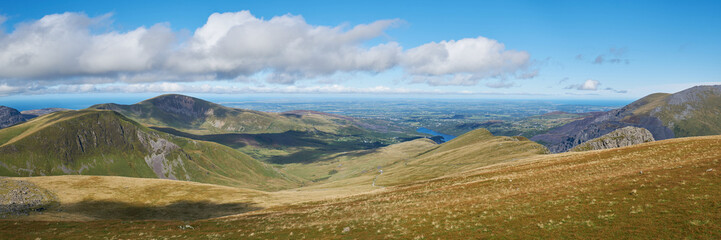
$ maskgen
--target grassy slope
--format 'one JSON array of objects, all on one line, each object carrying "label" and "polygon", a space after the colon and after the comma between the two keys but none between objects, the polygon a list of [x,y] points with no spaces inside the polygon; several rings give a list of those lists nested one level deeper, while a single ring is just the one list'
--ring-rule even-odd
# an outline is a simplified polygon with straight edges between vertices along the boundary
[{"label": "grassy slope", "polygon": [[545,147],[521,137],[494,136],[485,129],[477,129],[462,135],[402,163],[385,168],[383,174],[378,177],[377,185],[386,186],[402,184],[418,180],[433,178],[498,163],[513,161],[548,152]]},{"label": "grassy slope", "polygon": [[271,113],[225,107],[221,105],[188,96],[170,94],[156,97],[132,105],[100,104],[90,107],[96,109],[107,109],[116,111],[136,121],[160,131],[193,139],[216,142],[233,148],[264,162],[275,163],[291,163],[310,162],[329,154],[380,147],[399,142],[395,137],[409,137],[407,133],[402,133],[388,126],[377,125],[364,120],[311,111],[296,111],[285,113]]},{"label": "grassy slope", "polygon": [[331,155],[324,158],[317,162],[305,164],[287,164],[282,166],[284,171],[309,181],[331,182],[356,177],[362,175],[370,175],[375,176],[379,168],[390,166],[414,157],[423,152],[437,145],[433,141],[424,138],[392,145],[376,149],[354,151]]},{"label": "grassy slope", "polygon": [[27,220],[58,221],[79,220],[116,219],[141,220],[147,219],[168,220],[189,220],[225,216],[259,209],[266,206],[252,199],[261,199],[267,194],[260,191],[183,181],[178,181],[159,179],[150,179],[109,176],[71,176],[67,175],[24,178],[15,178],[38,185],[55,193],[59,205],[40,215],[33,215],[23,218]]},{"label": "grassy slope", "polygon": [[[214,143],[186,139],[158,132],[147,128],[112,111],[90,110],[59,112],[40,117],[23,124],[0,130],[0,176],[28,176],[73,174],[96,175],[108,175],[153,178],[159,177],[168,178],[172,174],[176,179],[269,190],[274,190],[297,186],[271,167],[233,149]],[[160,177],[145,160],[152,154],[160,154],[165,151],[164,164],[167,171]],[[167,140],[166,148],[154,149],[151,144]]]},{"label": "grassy slope", "polygon": [[721,121],[721,96],[709,91],[705,92],[701,91],[696,93],[698,101],[692,101],[688,103],[677,105],[669,104],[668,101],[672,94],[664,93],[657,93],[649,95],[636,102],[637,104],[634,115],[651,115],[656,116],[663,121],[664,125],[672,129],[676,137],[703,136],[721,134],[721,125],[717,124]]},{"label": "grassy slope", "polygon": [[[480,238],[581,238],[588,239],[643,238],[648,239],[669,238],[673,239],[688,238],[717,239],[721,237],[721,173],[721,135],[667,140],[614,149],[576,153],[532,156],[521,160],[483,167],[440,178],[387,188],[383,191],[330,200],[275,207],[231,217],[195,222],[163,221],[121,221],[65,222],[0,221],[0,237],[34,238],[38,237],[81,238],[86,236],[145,239],[178,236],[194,238],[324,238],[415,238],[419,239]],[[191,225],[194,229],[178,230],[178,225]]]},{"label": "grassy slope", "polygon": [[668,104],[662,107],[661,110],[657,115],[672,129],[677,137],[697,136],[701,136],[721,134],[721,101],[721,96],[717,94],[707,93],[709,94],[699,93],[701,101],[687,104],[675,105]]}]

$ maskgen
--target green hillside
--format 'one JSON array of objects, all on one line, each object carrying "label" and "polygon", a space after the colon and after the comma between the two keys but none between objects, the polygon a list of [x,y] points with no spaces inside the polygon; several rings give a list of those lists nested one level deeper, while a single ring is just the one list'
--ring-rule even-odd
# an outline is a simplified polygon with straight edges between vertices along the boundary
[{"label": "green hillside", "polygon": [[281,164],[289,163],[312,162],[327,155],[349,151],[370,149],[389,145],[417,135],[405,133],[392,124],[379,121],[366,121],[359,119],[313,111],[295,111],[280,113],[272,113],[232,108],[227,107],[200,99],[182,95],[169,94],[160,96],[131,105],[107,104],[93,105],[90,109],[106,109],[116,111],[136,121],[159,131],[198,140],[210,141],[229,146],[262,161]]},{"label": "green hillside", "polygon": [[272,113],[227,107],[200,99],[182,95],[168,94],[149,99],[132,105],[123,105],[110,103],[91,106],[92,109],[104,109],[116,111],[138,122],[154,126],[163,126],[190,133],[197,134],[238,133],[280,133],[290,131],[319,131],[334,133],[354,132],[358,127],[352,119],[318,112],[302,111],[283,113]]},{"label": "green hillside", "polygon": [[[167,189],[176,182],[99,179],[105,185],[88,187],[90,179],[21,178],[58,194],[62,207],[82,216],[91,215],[104,221],[48,221],[0,220],[0,238],[84,238],[149,239],[185,237],[190,238],[245,239],[356,239],[361,238],[384,239],[483,239],[491,238],[590,239],[718,239],[721,235],[721,206],[718,199],[721,195],[719,167],[721,156],[721,136],[671,139],[591,152],[532,155],[513,161],[489,165],[428,180],[410,182],[397,186],[381,188],[361,194],[355,193],[329,198],[307,198],[307,194],[326,196],[333,192],[314,189],[261,193],[198,185],[183,187],[179,195],[163,190],[154,195],[168,197],[166,201],[147,203],[145,195],[125,194],[135,190],[121,188],[123,182],[131,182],[140,189]],[[210,199],[201,206],[218,206],[220,216],[237,211],[243,214],[199,221],[188,221],[189,217],[205,218],[210,215],[194,208],[185,213],[179,212],[173,201],[199,201],[188,191],[207,192]],[[137,212],[114,213],[100,209],[100,215],[82,208],[85,195],[98,200],[117,198],[103,203],[116,209],[128,206],[114,203],[135,203]],[[472,145],[494,138],[478,130],[463,141]],[[454,156],[439,156],[438,162],[452,161]],[[94,193],[103,188],[115,189],[99,196]],[[43,214],[25,218],[42,220]],[[168,221],[142,221],[142,219],[164,219]],[[80,205],[64,205],[79,201]],[[470,159],[476,157],[461,154]],[[275,200],[280,197],[287,202]]]},{"label": "green hillside", "polygon": [[721,103],[721,86],[697,86],[674,94],[669,96],[664,99],[664,104],[652,110],[650,114],[659,117],[667,126],[673,130],[676,137],[701,136],[721,134]]},{"label": "green hillside", "polygon": [[0,131],[0,176],[29,176],[77,174],[84,175],[102,175],[172,179],[271,190],[297,186],[271,167],[233,149],[214,143],[187,139],[149,129],[113,111],[99,110],[84,110],[52,113]]},{"label": "green hillside", "polygon": [[418,155],[402,163],[396,164],[383,169],[383,174],[378,176],[376,184],[382,186],[397,185],[419,180],[425,180],[494,164],[514,161],[536,155],[548,153],[546,148],[523,137],[493,136],[487,129],[476,129]]}]

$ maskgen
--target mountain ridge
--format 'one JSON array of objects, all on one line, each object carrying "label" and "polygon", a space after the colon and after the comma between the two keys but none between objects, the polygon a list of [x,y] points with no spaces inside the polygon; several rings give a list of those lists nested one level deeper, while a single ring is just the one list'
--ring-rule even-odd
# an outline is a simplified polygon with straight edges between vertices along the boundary
[{"label": "mountain ridge", "polygon": [[102,175],[155,178],[193,181],[259,189],[278,189],[297,186],[275,169],[240,152],[216,143],[192,140],[156,131],[143,126],[114,111],[102,110],[79,110],[81,111],[58,112],[49,114],[12,127],[0,130],[0,175],[7,176],[75,175]]},{"label": "mountain ridge", "polygon": [[697,136],[721,134],[721,126],[712,123],[721,121],[721,85],[712,86],[696,86],[673,94],[663,93],[656,93],[648,95],[621,108],[603,112],[594,113],[589,117],[569,123],[551,130],[546,133],[534,136],[530,139],[546,146],[553,152],[564,152],[582,143],[609,133],[617,129],[629,126],[644,128],[651,132],[655,140],[661,140],[679,137]]},{"label": "mountain ridge", "polygon": [[25,121],[27,120],[18,110],[5,106],[0,106],[0,129],[1,129],[12,126]]}]

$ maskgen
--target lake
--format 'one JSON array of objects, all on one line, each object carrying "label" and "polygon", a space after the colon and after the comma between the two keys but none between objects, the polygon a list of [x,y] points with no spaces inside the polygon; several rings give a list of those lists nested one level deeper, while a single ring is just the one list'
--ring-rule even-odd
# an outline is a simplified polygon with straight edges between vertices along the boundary
[{"label": "lake", "polygon": [[423,127],[417,129],[417,132],[422,133],[429,134],[435,136],[439,136],[443,137],[443,141],[446,142],[451,140],[456,137],[456,136],[440,133],[434,131]]}]

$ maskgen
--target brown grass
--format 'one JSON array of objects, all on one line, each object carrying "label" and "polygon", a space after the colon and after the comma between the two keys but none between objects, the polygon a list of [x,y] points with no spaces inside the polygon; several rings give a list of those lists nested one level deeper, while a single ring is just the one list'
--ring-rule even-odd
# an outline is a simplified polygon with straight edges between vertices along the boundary
[{"label": "brown grass", "polygon": [[[36,237],[81,238],[88,236],[96,238],[202,238],[235,239],[240,238],[347,239],[360,238],[448,239],[491,238],[573,238],[596,239],[634,238],[655,239],[721,239],[721,135],[667,140],[616,149],[549,155],[535,155],[514,161],[491,165],[449,175],[444,177],[408,183],[374,192],[346,197],[287,205],[281,204],[239,215],[193,222],[162,221],[134,221],[50,222],[8,221],[0,222],[0,238],[11,236],[32,239]],[[190,224],[194,229],[179,230],[178,225]]]}]

